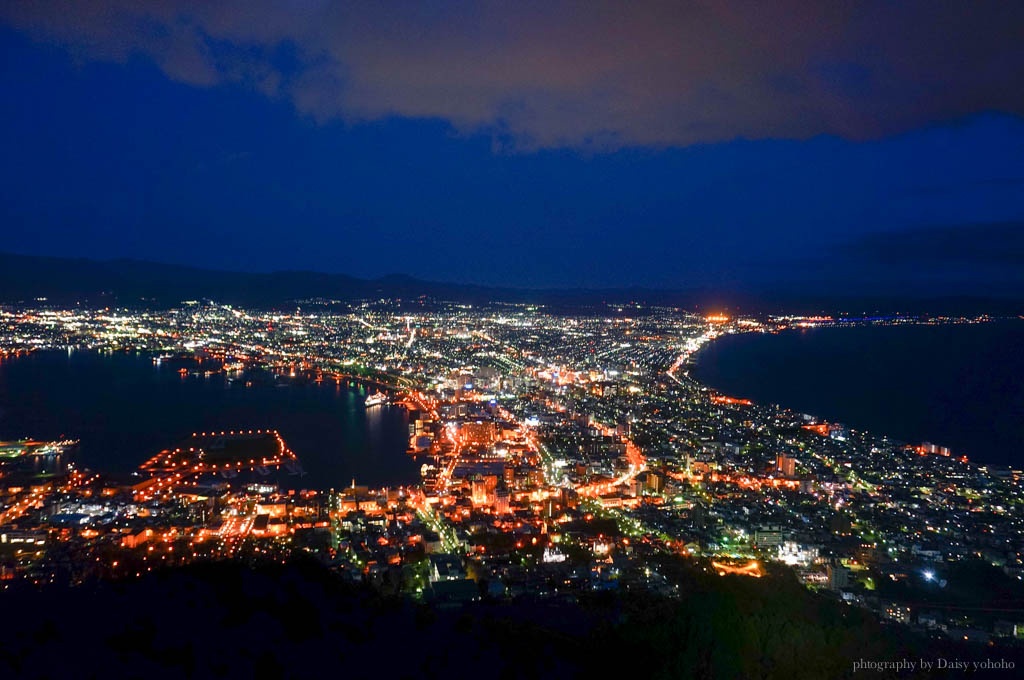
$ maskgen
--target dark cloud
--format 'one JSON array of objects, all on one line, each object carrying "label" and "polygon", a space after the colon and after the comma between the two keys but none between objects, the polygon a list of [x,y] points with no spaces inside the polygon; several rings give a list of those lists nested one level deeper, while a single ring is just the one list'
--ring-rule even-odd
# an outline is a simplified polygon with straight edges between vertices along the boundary
[{"label": "dark cloud", "polygon": [[736,138],[804,138],[823,133],[855,138],[872,137],[986,110],[1024,114],[1024,6],[1018,2],[819,2],[716,0],[693,2],[518,1],[514,2],[359,2],[230,0],[218,2],[112,0],[4,2],[0,14],[7,23],[39,40],[60,43],[80,58],[124,61],[137,54],[150,58],[172,79],[202,87],[238,81],[270,96],[289,98],[299,110],[320,120],[360,121],[391,116],[442,118],[464,133],[488,132],[519,147],[658,145],[682,145]]}]

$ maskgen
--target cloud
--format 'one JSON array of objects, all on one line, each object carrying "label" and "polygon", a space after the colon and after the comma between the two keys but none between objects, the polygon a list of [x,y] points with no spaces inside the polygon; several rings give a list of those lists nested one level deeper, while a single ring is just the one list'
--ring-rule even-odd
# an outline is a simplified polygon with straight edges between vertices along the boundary
[{"label": "cloud", "polygon": [[688,145],[737,138],[804,138],[820,134],[869,138],[987,110],[1024,115],[1024,4],[1008,2],[768,2],[740,0],[642,2],[576,1],[390,2],[384,3],[236,0],[209,2],[114,0],[39,0],[1,5],[0,19],[38,40],[63,45],[79,59],[123,62],[138,54],[149,58],[172,79],[199,87],[238,82],[271,96],[288,98],[299,111],[321,120],[363,121],[391,116],[441,118],[465,134],[486,133],[520,148]]}]

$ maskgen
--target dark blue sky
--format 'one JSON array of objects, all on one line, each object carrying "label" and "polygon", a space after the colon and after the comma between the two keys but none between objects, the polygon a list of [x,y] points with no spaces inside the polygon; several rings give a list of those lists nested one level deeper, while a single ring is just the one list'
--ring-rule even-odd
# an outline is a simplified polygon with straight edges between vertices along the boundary
[{"label": "dark blue sky", "polygon": [[[128,44],[111,13],[68,23],[13,14],[0,29],[0,118],[2,251],[97,258],[126,257],[240,270],[310,269],[372,277],[398,272],[435,280],[533,287],[713,287],[744,289],[809,285],[843,290],[1006,293],[1024,291],[1024,124],[1015,101],[967,87],[970,74],[948,78],[961,95],[918,93],[915,99],[893,99],[894,83],[880,82],[846,50],[829,60],[829,41],[778,57],[792,72],[764,70],[785,106],[766,103],[761,117],[754,97],[723,96],[714,83],[745,83],[759,61],[741,64],[686,98],[657,89],[583,88],[592,74],[557,68],[538,85],[518,73],[461,71],[438,84],[437,69],[477,57],[473,45],[425,50],[424,66],[391,71],[358,55],[374,54],[372,40],[344,55],[343,78],[326,79],[296,35],[261,34],[222,17],[194,21],[206,49],[202,65],[173,46],[174,30],[158,26],[150,43],[134,37]],[[510,32],[505,48],[524,60],[543,43]],[[660,75],[667,67],[627,54],[601,71],[623,64]],[[977,76],[995,79],[983,54],[964,49]],[[1023,73],[1018,51],[1003,56],[1007,79]],[[806,93],[808,78],[823,80],[841,94]],[[492,87],[515,93],[495,104],[479,93],[491,91]],[[716,125],[687,112],[703,103]],[[589,105],[619,95],[624,105]],[[404,35],[398,22],[384,22],[392,34]],[[326,96],[345,91],[341,105]]]}]

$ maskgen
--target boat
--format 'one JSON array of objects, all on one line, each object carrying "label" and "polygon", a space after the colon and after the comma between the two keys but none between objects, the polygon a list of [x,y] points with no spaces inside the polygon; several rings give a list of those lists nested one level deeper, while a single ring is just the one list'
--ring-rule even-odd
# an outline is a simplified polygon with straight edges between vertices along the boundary
[{"label": "boat", "polygon": [[382,405],[388,402],[388,397],[383,393],[378,391],[368,396],[365,400],[365,406],[368,407]]}]

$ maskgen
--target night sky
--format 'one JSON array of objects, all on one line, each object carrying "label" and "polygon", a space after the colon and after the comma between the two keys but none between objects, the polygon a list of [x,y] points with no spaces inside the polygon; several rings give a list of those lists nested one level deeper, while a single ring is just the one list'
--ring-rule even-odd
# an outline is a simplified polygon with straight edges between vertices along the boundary
[{"label": "night sky", "polygon": [[399,272],[432,280],[526,287],[793,288],[855,292],[1024,294],[1024,4],[1017,2],[417,2],[125,2],[5,2],[0,5],[1,252],[104,258],[123,257],[246,271],[305,269],[373,277]]}]

